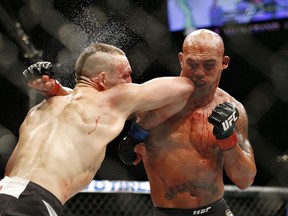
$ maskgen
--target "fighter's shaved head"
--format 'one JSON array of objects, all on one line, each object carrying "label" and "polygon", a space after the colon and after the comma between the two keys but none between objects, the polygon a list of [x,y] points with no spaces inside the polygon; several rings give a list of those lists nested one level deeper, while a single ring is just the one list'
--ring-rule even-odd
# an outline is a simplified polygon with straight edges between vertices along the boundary
[{"label": "fighter's shaved head", "polygon": [[125,53],[120,49],[114,46],[106,44],[100,43],[95,43],[88,47],[84,49],[84,50],[80,55],[76,63],[76,77],[82,76],[83,75],[89,77],[97,74],[103,71],[109,71],[116,65],[113,63],[118,61],[115,59],[118,56],[126,57]]},{"label": "fighter's shaved head", "polygon": [[199,29],[192,32],[188,35],[186,37],[183,44],[183,53],[184,53],[193,46],[194,48],[196,47],[200,49],[200,48],[204,50],[205,49],[211,49],[211,48],[217,52],[217,54],[222,55],[224,55],[224,44],[222,38],[216,33],[210,30],[206,29]]}]

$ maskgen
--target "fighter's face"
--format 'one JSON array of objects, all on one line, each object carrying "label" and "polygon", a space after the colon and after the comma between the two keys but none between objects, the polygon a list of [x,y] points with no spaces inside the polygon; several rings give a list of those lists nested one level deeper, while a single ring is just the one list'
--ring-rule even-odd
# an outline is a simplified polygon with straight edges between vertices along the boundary
[{"label": "fighter's face", "polygon": [[190,79],[194,84],[197,89],[206,92],[212,91],[216,89],[220,81],[221,74],[223,69],[227,68],[229,60],[229,56],[227,61],[226,57],[220,56],[217,52],[212,49],[207,49],[192,48],[186,49],[184,53],[179,53],[179,58],[182,70],[181,75]]},{"label": "fighter's face", "polygon": [[118,56],[116,62],[115,60],[115,65],[113,70],[109,73],[106,75],[108,75],[107,79],[107,83],[105,84],[107,87],[111,87],[115,86],[119,84],[127,83],[131,83],[132,82],[131,75],[131,67],[127,58],[123,56],[119,57]]}]

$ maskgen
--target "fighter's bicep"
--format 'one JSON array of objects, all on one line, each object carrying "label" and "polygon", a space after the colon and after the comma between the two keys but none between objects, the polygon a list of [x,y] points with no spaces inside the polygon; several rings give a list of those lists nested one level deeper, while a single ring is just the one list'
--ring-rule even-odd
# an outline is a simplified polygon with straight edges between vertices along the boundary
[{"label": "fighter's bicep", "polygon": [[249,126],[248,117],[246,110],[242,104],[239,105],[241,106],[237,106],[239,113],[239,119],[236,123],[236,130],[238,141],[238,143],[242,150],[243,150],[248,153],[250,153],[252,150],[248,135]]},{"label": "fighter's bicep", "polygon": [[242,104],[238,104],[237,107],[239,114],[239,118],[236,123],[236,133],[242,135],[244,139],[248,139],[248,126],[249,128],[248,116],[246,110]]},{"label": "fighter's bicep", "polygon": [[135,112],[151,110],[152,109],[160,108],[163,102],[156,99],[155,92],[152,91],[148,89],[141,85],[135,84],[129,84],[131,85],[127,85],[119,86],[114,89],[114,94],[109,95],[112,96],[112,102],[117,106],[113,106],[119,108],[128,112],[129,115]]},{"label": "fighter's bicep", "polygon": [[155,78],[135,87],[136,97],[141,100],[140,106],[136,108],[140,110],[146,110],[157,109],[169,105],[173,104],[170,108],[179,106],[179,104],[184,104],[193,91],[194,87],[191,81],[185,78],[181,77],[162,77],[160,78]]},{"label": "fighter's bicep", "polygon": [[186,101],[191,94],[194,88],[190,81],[181,77],[164,77],[160,78],[155,78],[146,82],[142,84],[125,84],[115,88],[115,92],[117,91],[118,102],[122,102],[121,106],[127,107],[132,109],[132,112],[152,110],[157,109],[164,106],[181,102]]}]

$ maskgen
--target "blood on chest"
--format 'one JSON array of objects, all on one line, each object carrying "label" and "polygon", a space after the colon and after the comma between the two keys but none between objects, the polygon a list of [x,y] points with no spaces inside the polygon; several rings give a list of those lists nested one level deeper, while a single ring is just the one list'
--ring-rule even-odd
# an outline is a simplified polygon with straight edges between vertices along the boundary
[{"label": "blood on chest", "polygon": [[208,115],[205,113],[195,111],[179,125],[179,127],[168,135],[168,139],[170,140],[170,143],[177,143],[178,147],[182,144],[184,148],[195,150],[202,155],[208,154],[209,151],[217,147],[216,140],[213,134],[213,127],[208,121]]}]

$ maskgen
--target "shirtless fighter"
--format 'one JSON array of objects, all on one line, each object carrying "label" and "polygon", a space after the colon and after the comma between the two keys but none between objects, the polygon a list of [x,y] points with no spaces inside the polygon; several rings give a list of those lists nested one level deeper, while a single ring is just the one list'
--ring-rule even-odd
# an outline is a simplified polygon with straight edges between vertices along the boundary
[{"label": "shirtless fighter", "polygon": [[[185,39],[183,45],[183,51],[178,54],[182,70],[180,76],[189,78],[195,84],[195,89],[184,108],[178,113],[150,131],[143,130],[141,139],[136,139],[129,134],[120,145],[119,156],[126,164],[138,164],[141,157],[150,183],[152,200],[155,207],[154,216],[162,216],[174,215],[181,216],[193,215],[210,216],[232,216],[233,214],[223,198],[224,192],[223,169],[234,184],[241,189],[245,189],[253,183],[256,172],[253,150],[248,138],[248,119],[246,111],[242,104],[226,92],[218,87],[222,71],[228,67],[230,58],[224,55],[224,45],[220,36],[210,30],[200,29],[189,34]],[[144,140],[144,144],[134,145]],[[139,155],[137,159],[133,149]]]},{"label": "shirtless fighter", "polygon": [[[163,120],[170,115],[183,108],[194,88],[192,82],[186,78],[175,77],[157,78],[142,84],[131,84],[131,67],[123,51],[113,46],[102,44],[94,44],[83,51],[76,63],[76,74],[77,84],[69,95],[51,97],[32,108],[28,113],[20,128],[19,141],[8,162],[6,169],[5,178],[0,181],[0,215],[38,215],[59,215],[64,204],[74,195],[83,189],[93,179],[103,160],[107,144],[117,136],[121,131],[127,118],[138,111],[145,111],[165,107],[167,116],[163,116]],[[49,94],[54,95],[59,93],[61,86],[57,83]],[[31,70],[26,71],[26,75],[34,76],[35,71]],[[171,113],[167,112],[169,105],[171,105]],[[46,67],[49,72],[50,67],[48,63]],[[147,121],[146,126],[150,129]],[[48,81],[47,85],[52,84]]]}]

